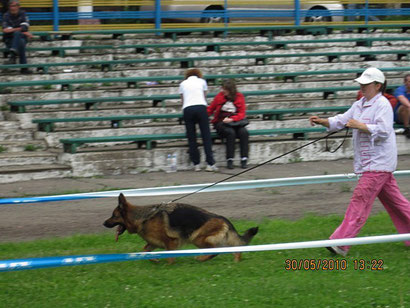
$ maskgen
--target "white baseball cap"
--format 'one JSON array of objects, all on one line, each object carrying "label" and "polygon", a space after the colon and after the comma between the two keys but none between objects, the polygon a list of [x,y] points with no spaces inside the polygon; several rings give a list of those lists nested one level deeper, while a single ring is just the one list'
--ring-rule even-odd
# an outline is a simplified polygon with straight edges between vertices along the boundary
[{"label": "white baseball cap", "polygon": [[379,69],[372,67],[370,67],[363,72],[359,78],[355,79],[355,81],[361,84],[369,84],[373,82],[378,82],[383,84],[385,81],[385,77],[383,73]]}]

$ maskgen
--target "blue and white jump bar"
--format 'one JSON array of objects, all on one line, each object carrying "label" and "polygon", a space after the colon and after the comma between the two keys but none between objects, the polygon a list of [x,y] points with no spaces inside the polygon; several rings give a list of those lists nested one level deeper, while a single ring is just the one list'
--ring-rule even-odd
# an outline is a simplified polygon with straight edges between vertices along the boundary
[{"label": "blue and white jump bar", "polygon": [[299,249],[314,248],[334,246],[344,246],[381,243],[404,241],[410,241],[410,233],[405,234],[373,236],[344,239],[325,240],[263,245],[244,246],[216,248],[166,251],[113,254],[81,255],[75,256],[50,257],[25,259],[5,260],[0,260],[0,272],[24,270],[57,267],[116,262],[137,260],[182,257],[216,254],[222,254],[242,252],[255,252],[294,249]]},{"label": "blue and white jump bar", "polygon": [[[161,187],[134,189],[87,193],[47,196],[19,198],[6,198],[0,199],[0,204],[19,204],[58,201],[63,201],[112,197],[118,197],[119,193],[123,193],[128,197],[141,197],[186,194],[192,193],[213,183],[206,183],[204,184],[199,184]],[[357,180],[357,176],[352,173],[348,174],[343,174],[314,176],[294,177],[274,179],[254,180],[227,182],[223,182],[199,192],[215,192],[236,190],[262,188],[286,186],[312,184],[317,184],[352,181]],[[410,170],[395,171],[393,176],[398,177],[410,176]]]}]

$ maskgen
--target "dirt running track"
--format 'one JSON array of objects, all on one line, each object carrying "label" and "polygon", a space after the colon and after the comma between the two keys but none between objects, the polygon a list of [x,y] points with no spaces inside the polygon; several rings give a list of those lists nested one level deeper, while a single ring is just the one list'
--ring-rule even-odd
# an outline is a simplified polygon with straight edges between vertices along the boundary
[{"label": "dirt running track", "polygon": [[[329,184],[289,186],[285,187],[232,191],[217,193],[200,193],[184,198],[181,202],[193,204],[233,219],[246,219],[259,220],[266,217],[273,218],[298,219],[308,212],[321,215],[336,214],[343,215],[350,199],[355,182]],[[117,202],[116,198],[103,198],[78,201],[52,202],[21,205],[0,205],[0,242],[12,242],[88,233],[113,232],[104,228],[101,223],[109,217]],[[243,170],[239,169],[230,170],[221,167],[219,173],[198,172],[188,171],[168,174],[164,173],[149,173],[125,176],[110,176],[98,178],[75,178],[29,181],[0,185],[0,198],[62,194],[93,191],[167,186],[200,183],[211,183]],[[231,180],[249,180],[331,174],[343,174],[352,172],[352,160],[347,160],[320,162],[303,162],[284,165],[269,165],[258,168]],[[128,198],[132,203],[143,205],[173,200],[177,196],[163,196],[159,197]],[[397,180],[402,192],[410,201],[410,177],[402,177]],[[410,170],[410,155],[399,156],[398,170]],[[382,205],[377,200],[371,214],[383,211]]]}]

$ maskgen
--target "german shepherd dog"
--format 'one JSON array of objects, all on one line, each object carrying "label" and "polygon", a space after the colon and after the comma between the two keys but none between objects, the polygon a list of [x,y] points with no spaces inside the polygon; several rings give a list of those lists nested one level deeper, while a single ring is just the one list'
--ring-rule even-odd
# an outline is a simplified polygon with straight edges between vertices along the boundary
[{"label": "german shepherd dog", "polygon": [[[103,223],[104,227],[111,228],[117,226],[116,239],[126,230],[130,233],[136,233],[144,239],[147,243],[144,248],[144,251],[151,251],[157,248],[163,248],[167,250],[175,250],[187,243],[191,243],[200,248],[208,248],[247,245],[258,232],[258,227],[254,227],[247,230],[242,236],[238,234],[231,222],[226,218],[191,205],[179,203],[175,203],[141,206],[135,206],[131,204],[126,200],[125,196],[121,193],[118,198],[119,204],[114,210],[112,216]],[[197,256],[198,261],[206,261],[216,256],[216,255]],[[241,258],[241,253],[234,253],[234,259],[237,263]],[[167,263],[173,263],[175,258],[169,258]]]}]

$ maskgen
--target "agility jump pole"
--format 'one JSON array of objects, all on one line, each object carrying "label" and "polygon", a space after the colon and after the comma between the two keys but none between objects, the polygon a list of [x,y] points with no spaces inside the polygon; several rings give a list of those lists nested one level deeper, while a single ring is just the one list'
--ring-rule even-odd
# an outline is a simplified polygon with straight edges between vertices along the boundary
[{"label": "agility jump pole", "polygon": [[[34,197],[16,198],[6,198],[0,199],[0,204],[20,204],[59,201],[64,201],[99,198],[116,197],[121,193],[125,194],[128,197],[141,197],[186,194],[195,192],[212,184],[213,183],[206,183],[204,184],[198,184],[174,186],[147,188],[120,190],[97,192],[74,194]],[[314,176],[294,177],[273,179],[255,180],[239,181],[218,183],[214,186],[210,187],[199,192],[199,193],[208,192],[216,192],[237,190],[263,188],[287,186],[311,184],[317,184],[356,181],[357,177],[353,172],[349,174],[341,174]],[[393,173],[396,178],[410,176],[410,170],[402,170]]]},{"label": "agility jump pole", "polygon": [[355,238],[326,240],[312,241],[288,243],[261,245],[214,248],[202,249],[180,250],[169,251],[147,252],[112,254],[82,255],[74,256],[51,257],[9,260],[0,260],[0,272],[4,272],[55,267],[71,266],[93,264],[139,260],[182,257],[216,254],[221,254],[245,252],[255,252],[294,249],[318,248],[323,247],[356,245],[406,241],[410,241],[410,233],[405,234],[373,236]]}]

